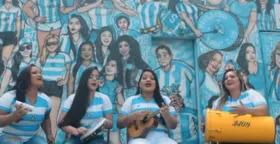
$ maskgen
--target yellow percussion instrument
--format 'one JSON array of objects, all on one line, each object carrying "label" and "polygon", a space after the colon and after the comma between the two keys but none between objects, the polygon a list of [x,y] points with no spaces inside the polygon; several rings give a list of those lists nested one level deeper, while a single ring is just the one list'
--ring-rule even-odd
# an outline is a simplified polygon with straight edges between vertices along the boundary
[{"label": "yellow percussion instrument", "polygon": [[236,117],[238,114],[232,114],[228,112],[225,112],[207,109],[206,113],[205,130],[205,138],[206,142],[233,142],[239,143],[237,142],[248,143],[273,143],[275,139],[276,131],[275,123],[273,118],[268,116],[260,116],[244,115]]}]

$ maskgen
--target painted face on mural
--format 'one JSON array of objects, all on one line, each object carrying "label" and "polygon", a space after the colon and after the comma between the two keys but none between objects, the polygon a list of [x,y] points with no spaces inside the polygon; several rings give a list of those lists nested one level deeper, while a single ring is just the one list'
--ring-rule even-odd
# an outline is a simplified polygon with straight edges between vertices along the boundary
[{"label": "painted face on mural", "polygon": [[117,72],[117,64],[115,60],[110,60],[107,64],[105,70],[106,75],[115,75]]},{"label": "painted face on mural", "polygon": [[278,68],[280,68],[280,49],[277,49],[275,55],[275,62]]},{"label": "painted face on mural", "polygon": [[248,46],[250,47],[247,47],[246,52],[246,60],[249,62],[255,62],[256,60],[256,55],[255,50],[252,46]]},{"label": "painted face on mural", "polygon": [[238,90],[236,89],[240,88],[240,81],[235,72],[231,71],[229,72],[225,75],[225,79],[224,84],[225,82],[225,86],[229,91]]},{"label": "painted face on mural", "polygon": [[81,27],[81,25],[79,21],[79,19],[78,19],[74,17],[75,18],[71,18],[68,25],[69,27],[70,32],[73,34],[74,34],[80,31]]},{"label": "painted face on mural", "polygon": [[111,44],[112,40],[112,35],[109,31],[105,31],[101,33],[101,41],[104,46],[109,46]]},{"label": "painted face on mural", "polygon": [[97,88],[99,84],[99,72],[97,70],[93,70],[89,78],[88,83],[89,84],[87,84],[90,91],[95,91]]},{"label": "painted face on mural", "polygon": [[154,92],[155,88],[156,88],[156,84],[155,79],[152,73],[150,72],[144,72],[140,81],[140,86],[143,92],[145,91],[146,92]]},{"label": "painted face on mural", "polygon": [[31,46],[28,44],[24,44],[22,45],[21,45],[19,50],[20,54],[24,57],[30,57],[31,51],[32,53],[32,46]]},{"label": "painted face on mural", "polygon": [[121,18],[118,22],[118,27],[123,31],[129,30],[128,29],[128,23],[127,19],[123,18]]},{"label": "painted face on mural", "polygon": [[206,69],[206,71],[212,74],[217,73],[215,72],[219,71],[220,68],[222,64],[222,57],[219,53],[215,53],[212,59],[212,61],[211,59]]},{"label": "painted face on mural", "polygon": [[58,47],[59,42],[58,41],[56,38],[51,38],[47,40],[46,45],[49,52],[55,52]]},{"label": "painted face on mural", "polygon": [[83,60],[91,60],[92,58],[92,49],[93,49],[91,45],[87,44],[83,45],[83,46],[81,50],[81,56]]},{"label": "painted face on mural", "polygon": [[36,67],[32,67],[31,72],[31,85],[35,87],[39,88],[43,86],[43,78],[40,70]]},{"label": "painted face on mural", "polygon": [[165,67],[169,65],[170,65],[172,59],[172,55],[170,55],[166,49],[159,49],[157,53],[157,59],[160,66]]},{"label": "painted face on mural", "polygon": [[119,50],[120,54],[124,57],[130,55],[130,47],[128,43],[129,42],[124,41],[121,41],[119,45]]}]

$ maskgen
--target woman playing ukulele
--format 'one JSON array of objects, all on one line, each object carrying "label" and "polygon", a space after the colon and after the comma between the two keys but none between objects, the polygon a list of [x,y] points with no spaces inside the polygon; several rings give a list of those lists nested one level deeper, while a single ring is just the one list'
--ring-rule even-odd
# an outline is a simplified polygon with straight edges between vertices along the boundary
[{"label": "woman playing ukulele", "polygon": [[[167,133],[169,129],[175,129],[177,125],[177,116],[175,110],[175,108],[171,106],[167,106],[171,101],[167,96],[161,96],[159,86],[158,80],[154,72],[150,70],[144,70],[140,78],[138,85],[137,95],[128,98],[125,102],[120,112],[120,116],[118,120],[118,128],[123,128],[129,126],[128,131],[130,137],[129,144],[134,144],[138,143],[145,144],[160,144],[165,143],[172,144],[176,144],[176,142],[170,138],[169,138]],[[155,114],[158,110],[160,114],[156,116],[159,120],[153,124],[158,124],[154,129],[150,130],[144,138],[131,137],[130,127],[132,124],[134,128],[139,130],[133,132],[140,132],[141,129],[154,119],[147,119],[148,115],[147,114],[148,111]],[[135,124],[137,123],[139,124],[136,127]],[[140,121],[139,123],[136,121]]]}]

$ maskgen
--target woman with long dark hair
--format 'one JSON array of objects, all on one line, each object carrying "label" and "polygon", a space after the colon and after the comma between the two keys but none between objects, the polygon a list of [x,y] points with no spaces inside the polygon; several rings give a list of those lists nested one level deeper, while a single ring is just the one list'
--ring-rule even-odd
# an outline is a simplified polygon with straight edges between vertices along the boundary
[{"label": "woman with long dark hair", "polygon": [[76,58],[77,58],[80,45],[85,41],[89,40],[89,29],[87,24],[85,20],[82,16],[74,14],[73,14],[70,19],[67,27],[68,31],[68,33],[60,36],[61,45],[60,48],[61,51],[66,53],[71,57],[72,61],[76,60]]},{"label": "woman with long dark hair", "polygon": [[[41,72],[38,68],[33,65],[30,65],[22,70],[22,71],[19,75],[13,90],[6,93],[0,98],[0,127],[4,127],[3,130],[3,134],[0,138],[0,143],[11,144],[25,143],[32,144],[38,144],[36,143],[44,144],[48,144],[43,137],[37,135],[39,131],[41,125],[46,135],[48,142],[52,142],[54,139],[52,135],[51,124],[50,117],[49,117],[51,109],[51,101],[49,97],[43,93],[39,92],[39,88],[43,87],[43,80]],[[29,111],[30,109],[23,104],[17,105],[16,102],[17,101],[33,106],[33,110]]]},{"label": "woman with long dark hair", "polygon": [[161,95],[158,80],[155,73],[151,70],[144,70],[140,77],[140,78],[136,95],[128,98],[125,102],[121,110],[119,119],[118,120],[118,128],[125,128],[131,123],[136,120],[143,120],[147,116],[145,111],[149,110],[153,112],[160,111],[159,123],[157,127],[149,132],[146,138],[140,138],[130,139],[129,144],[164,144],[162,143],[171,144],[176,144],[175,141],[168,137],[167,133],[169,129],[175,129],[177,125],[177,117],[174,106],[168,106],[171,101],[168,97]]},{"label": "woman with long dark hair", "polygon": [[244,70],[248,75],[248,82],[250,82],[257,91],[264,95],[266,94],[266,89],[264,85],[263,84],[265,81],[265,73],[264,68],[267,66],[262,62],[260,62],[257,56],[257,50],[255,46],[251,43],[243,43],[240,48],[236,61],[237,63],[240,67],[240,69]]},{"label": "woman with long dark hair", "polygon": [[105,66],[107,62],[108,57],[110,54],[112,50],[113,44],[114,44],[113,33],[112,29],[108,26],[106,27],[102,27],[99,31],[98,35],[94,45],[95,45],[95,54],[96,62],[97,62],[103,66]]},{"label": "woman with long dark hair", "polygon": [[94,48],[91,42],[89,41],[85,41],[80,45],[77,58],[71,65],[69,78],[68,85],[68,95],[70,95],[74,93],[78,87],[79,82],[82,75],[85,70],[89,67],[93,66],[98,68],[98,70],[101,70],[102,66],[95,61]]},{"label": "woman with long dark hair", "polygon": [[125,98],[127,98],[132,95],[134,95],[137,89],[136,89],[139,77],[142,71],[142,70],[150,68],[148,64],[142,59],[142,57],[139,43],[132,36],[124,35],[119,37],[115,44],[115,48],[113,49],[111,54],[110,57],[115,58],[117,62],[119,83],[120,82],[124,87],[124,94]]},{"label": "woman with long dark hair", "polygon": [[[93,125],[91,124],[98,122],[102,118],[106,119],[105,125],[105,129],[112,129],[112,104],[108,96],[101,93],[97,92],[99,85],[99,70],[95,67],[88,67],[83,73],[77,89],[76,93],[69,96],[65,102],[60,115],[60,121],[58,125],[67,135],[71,135],[70,138],[65,141],[65,143],[70,144],[74,143],[77,144],[81,143],[80,136],[84,133]],[[94,144],[98,143],[99,144],[106,144],[102,134],[100,134],[87,141],[87,143]]]}]

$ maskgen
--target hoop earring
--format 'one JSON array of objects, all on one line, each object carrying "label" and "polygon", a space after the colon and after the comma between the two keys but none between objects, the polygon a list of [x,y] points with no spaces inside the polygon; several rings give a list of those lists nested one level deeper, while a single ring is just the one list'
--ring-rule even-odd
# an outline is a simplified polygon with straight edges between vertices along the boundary
[{"label": "hoop earring", "polygon": [[19,82],[18,89],[23,92],[27,92],[28,90],[29,89],[25,90],[22,90],[20,87],[20,86],[22,82],[23,81]]},{"label": "hoop earring", "polygon": [[142,94],[142,89],[140,87],[139,90],[140,94]]}]

